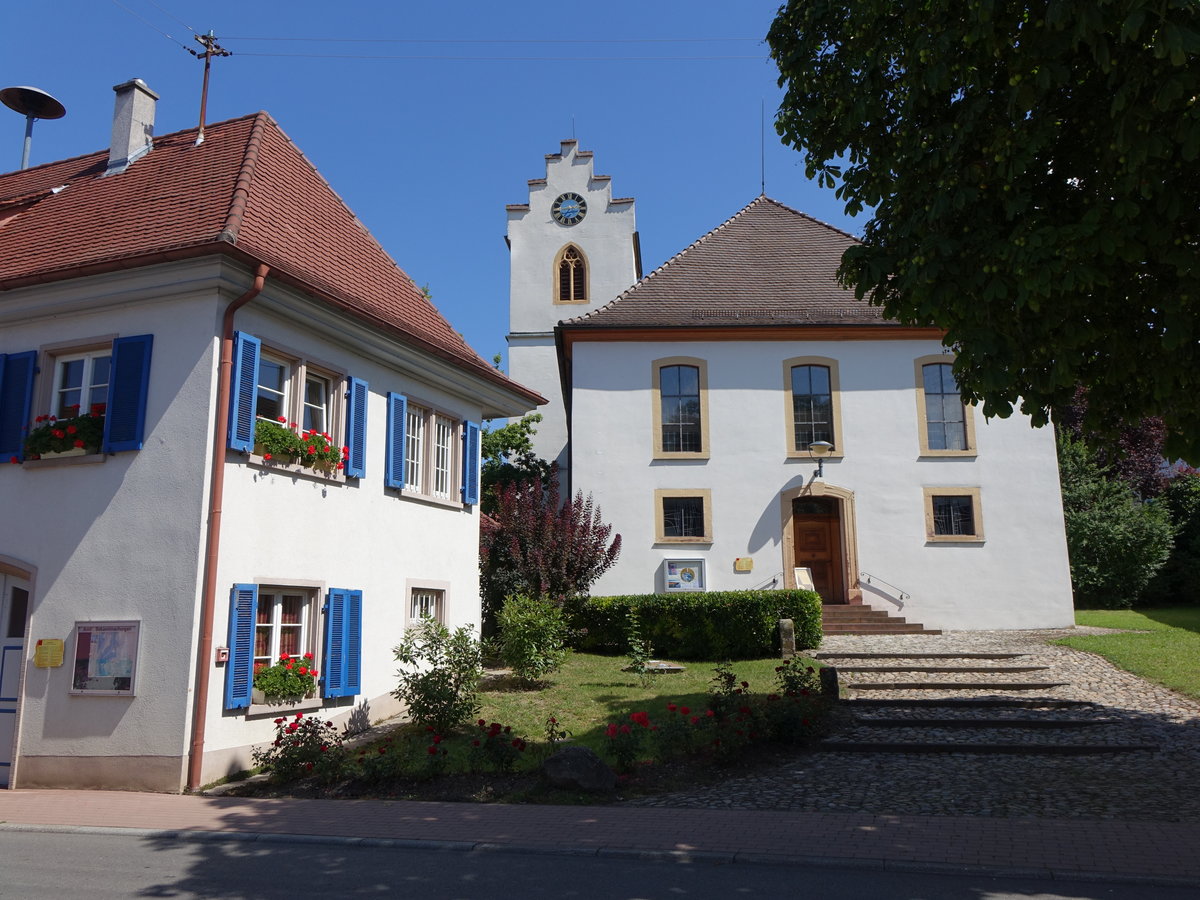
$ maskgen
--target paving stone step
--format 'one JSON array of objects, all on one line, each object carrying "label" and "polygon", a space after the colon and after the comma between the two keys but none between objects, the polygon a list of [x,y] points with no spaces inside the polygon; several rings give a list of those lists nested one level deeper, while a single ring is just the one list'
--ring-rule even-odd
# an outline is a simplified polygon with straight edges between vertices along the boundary
[{"label": "paving stone step", "polygon": [[1098,705],[1092,701],[1049,698],[971,698],[949,697],[945,698],[848,698],[838,702],[841,707],[851,709],[912,708],[986,709],[990,708],[1023,709],[1069,709],[1094,708]]},{"label": "paving stone step", "polygon": [[920,728],[927,727],[953,729],[993,729],[1072,729],[1117,724],[1118,720],[1109,718],[1105,719],[1072,720],[1023,718],[1006,719],[988,718],[877,718],[860,716],[855,719],[856,726],[888,728]]},{"label": "paving stone step", "polygon": [[1016,659],[1029,655],[1022,653],[946,653],[918,652],[904,653],[894,652],[890,653],[876,652],[821,652],[814,655],[815,659]]},{"label": "paving stone step", "polygon": [[932,635],[941,634],[941,630],[925,629],[921,624],[898,624],[890,622],[867,622],[863,623],[824,623],[823,628],[823,633],[830,635],[840,634],[844,635],[895,634],[919,634]]},{"label": "paving stone step", "polygon": [[1018,666],[907,666],[903,665],[889,666],[852,666],[836,666],[838,673],[1003,673],[1046,671],[1051,667],[1042,665]]},{"label": "paving stone step", "polygon": [[872,682],[847,683],[842,686],[848,689],[874,691],[883,690],[948,690],[952,691],[963,690],[1013,691],[1047,689],[1068,686],[1067,682],[929,682]]},{"label": "paving stone step", "polygon": [[938,754],[946,753],[965,754],[1063,755],[1068,756],[1093,755],[1158,750],[1157,745],[1139,744],[1035,744],[983,743],[857,742],[826,740],[816,744],[813,749],[819,752]]}]

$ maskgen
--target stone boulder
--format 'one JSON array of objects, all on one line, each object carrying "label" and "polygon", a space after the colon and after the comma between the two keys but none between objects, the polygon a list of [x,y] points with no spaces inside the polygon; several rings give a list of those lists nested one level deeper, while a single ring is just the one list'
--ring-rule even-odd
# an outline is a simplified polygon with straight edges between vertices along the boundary
[{"label": "stone boulder", "polygon": [[615,789],[616,776],[613,770],[591,749],[581,746],[570,746],[560,750],[546,760],[543,766],[543,774],[554,787],[572,790],[580,790],[591,793],[610,793]]}]

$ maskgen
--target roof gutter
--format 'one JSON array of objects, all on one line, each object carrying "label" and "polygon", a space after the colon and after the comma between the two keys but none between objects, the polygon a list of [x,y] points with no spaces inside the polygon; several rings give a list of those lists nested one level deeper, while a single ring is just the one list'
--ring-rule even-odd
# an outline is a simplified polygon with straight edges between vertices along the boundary
[{"label": "roof gutter", "polygon": [[193,700],[193,716],[187,787],[193,791],[201,786],[209,688],[212,666],[212,634],[215,609],[216,582],[223,504],[223,492],[227,445],[225,424],[228,420],[233,352],[233,322],[236,311],[258,296],[262,289],[270,266],[259,263],[252,286],[243,294],[228,305],[223,316],[217,390],[217,403],[213,434],[212,461],[208,523],[204,567],[199,647],[197,657],[196,688]]}]

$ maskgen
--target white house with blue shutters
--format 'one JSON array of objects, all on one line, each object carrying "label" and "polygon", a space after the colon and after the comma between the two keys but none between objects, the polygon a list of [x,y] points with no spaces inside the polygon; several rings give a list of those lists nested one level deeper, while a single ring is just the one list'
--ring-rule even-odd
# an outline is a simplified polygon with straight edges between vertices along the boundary
[{"label": "white house with blue shutters", "polygon": [[[527,412],[541,400],[478,358],[365,230],[270,117],[263,113],[207,127],[201,145],[194,130],[152,138],[154,93],[137,81],[119,85],[111,149],[0,176],[0,570],[0,785],[182,790],[248,767],[252,748],[272,738],[279,710],[253,691],[254,669],[286,654],[317,669],[317,691],[287,708],[358,727],[396,712],[394,648],[413,619],[430,614],[453,626],[478,623],[479,421]],[[307,446],[337,448],[322,467],[271,454],[255,439],[262,423],[294,430]],[[33,451],[28,437],[40,427],[62,432],[63,452]],[[103,420],[99,442],[77,439]]]}]

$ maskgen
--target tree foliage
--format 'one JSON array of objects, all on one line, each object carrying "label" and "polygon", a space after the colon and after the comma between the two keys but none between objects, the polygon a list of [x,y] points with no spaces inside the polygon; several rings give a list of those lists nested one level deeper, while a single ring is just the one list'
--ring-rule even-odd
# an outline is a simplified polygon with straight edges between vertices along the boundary
[{"label": "tree foliage", "polygon": [[1200,302],[1197,294],[1200,182],[1195,173],[1200,147],[1200,5],[1191,0],[914,0],[790,0],[780,11],[767,38],[786,93],[775,124],[784,141],[803,151],[808,175],[837,190],[849,213],[875,208],[861,244],[843,256],[841,279],[902,323],[939,326],[958,354],[954,372],[966,399],[982,403],[985,415],[1008,416],[1016,403],[1042,425],[1053,408],[1066,406],[1079,382],[1089,387],[1088,431],[1101,434],[1148,415],[1162,416],[1173,455],[1200,459]]},{"label": "tree foliage", "polygon": [[485,427],[482,434],[482,466],[481,470],[482,500],[482,511],[490,515],[495,512],[497,504],[497,491],[502,486],[518,482],[537,480],[547,484],[551,478],[551,464],[535,455],[531,439],[536,432],[535,425],[543,420],[541,414],[533,413],[498,428]]},{"label": "tree foliage", "polygon": [[555,478],[548,481],[514,482],[498,488],[496,511],[481,523],[480,566],[485,616],[499,610],[505,597],[520,595],[545,597],[559,604],[586,594],[591,585],[615,563],[620,551],[620,534],[609,540],[613,527],[603,522],[600,509],[579,491],[569,503],[561,503]]},{"label": "tree foliage", "polygon": [[1082,608],[1124,608],[1135,604],[1154,576],[1166,561],[1172,547],[1174,531],[1166,506],[1139,500],[1126,482],[1114,477],[1099,464],[1087,446],[1061,429],[1057,438],[1065,523],[1075,605]]},{"label": "tree foliage", "polygon": [[1087,392],[1079,387],[1072,402],[1067,408],[1056,410],[1054,418],[1056,426],[1067,431],[1073,439],[1083,441],[1092,446],[1094,460],[1108,475],[1124,482],[1142,499],[1157,497],[1167,485],[1166,465],[1163,456],[1165,433],[1162,420],[1156,417],[1148,417],[1132,425],[1126,425],[1106,441],[1101,441],[1086,432],[1083,425],[1087,410]]}]

